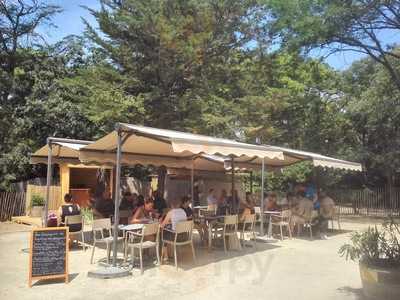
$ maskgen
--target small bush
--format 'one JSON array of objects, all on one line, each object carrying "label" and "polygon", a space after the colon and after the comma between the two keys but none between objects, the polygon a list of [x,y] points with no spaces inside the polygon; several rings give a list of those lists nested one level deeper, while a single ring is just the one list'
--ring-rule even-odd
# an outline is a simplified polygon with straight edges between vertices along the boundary
[{"label": "small bush", "polygon": [[399,238],[400,234],[400,224],[391,219],[382,224],[382,229],[378,229],[377,227],[369,227],[366,231],[360,232],[356,232],[351,235],[350,243],[344,244],[339,250],[339,254],[353,261],[360,260],[370,266],[383,267],[400,267],[400,242]]},{"label": "small bush", "polygon": [[34,206],[44,206],[45,202],[44,197],[38,194],[33,194],[31,197],[31,204],[32,208]]},{"label": "small bush", "polygon": [[81,214],[83,217],[85,224],[91,224],[93,221],[93,213],[91,208],[82,208],[81,210]]}]

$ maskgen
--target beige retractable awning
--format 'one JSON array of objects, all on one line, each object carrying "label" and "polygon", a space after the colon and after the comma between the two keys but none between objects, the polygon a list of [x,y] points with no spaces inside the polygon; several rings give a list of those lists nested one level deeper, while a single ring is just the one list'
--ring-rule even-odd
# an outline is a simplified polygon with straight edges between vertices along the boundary
[{"label": "beige retractable awning", "polygon": [[[358,171],[362,171],[361,164],[333,158],[315,153],[268,145],[254,145],[223,139],[194,134],[127,124],[121,124],[124,134],[124,139],[122,163],[126,165],[142,165],[165,166],[169,168],[202,170],[223,172],[231,169],[232,159],[236,170],[261,170],[262,159],[268,167],[285,167],[301,161],[309,160],[313,162],[314,166],[318,166]],[[94,142],[90,141],[63,140],[65,142],[53,142],[52,153],[54,163],[86,164],[103,166],[108,165],[114,165],[116,160],[117,135],[115,131]],[[31,164],[47,163],[48,147],[47,144],[31,155]]]},{"label": "beige retractable awning", "polygon": [[[163,165],[174,168],[191,168],[192,161],[195,159],[195,165],[204,165],[211,164],[216,166],[215,162],[211,160],[207,164],[207,159],[202,158],[201,154],[213,155],[228,156],[235,161],[241,162],[259,160],[264,159],[266,164],[276,165],[284,159],[282,151],[262,146],[242,143],[226,139],[216,138],[194,134],[127,124],[120,124],[120,127],[123,132],[122,161],[123,164],[144,164]],[[79,154],[79,159],[84,163],[115,163],[116,159],[117,138],[117,132],[115,131],[95,142],[80,149]]]},{"label": "beige retractable awning", "polygon": [[[348,170],[355,171],[362,171],[362,166],[360,163],[337,159],[319,154],[305,151],[297,150],[281,147],[265,145],[271,149],[279,150],[283,152],[284,158],[282,162],[282,167],[290,165],[298,162],[307,160],[312,162],[314,166],[319,166],[329,168]],[[245,162],[241,163],[237,162],[236,166],[241,169],[256,169],[252,163],[247,163]],[[226,159],[225,164],[225,168],[229,169],[230,164]]]},{"label": "beige retractable awning", "polygon": [[[94,142],[88,141],[82,141],[72,140],[69,142],[66,138],[65,142],[53,142],[52,153],[52,159],[53,163],[64,163],[73,164],[77,165],[82,163],[79,159],[79,150],[83,147]],[[47,164],[48,154],[49,148],[47,144],[36,151],[31,155],[30,162],[32,164],[37,164],[42,163]]]}]

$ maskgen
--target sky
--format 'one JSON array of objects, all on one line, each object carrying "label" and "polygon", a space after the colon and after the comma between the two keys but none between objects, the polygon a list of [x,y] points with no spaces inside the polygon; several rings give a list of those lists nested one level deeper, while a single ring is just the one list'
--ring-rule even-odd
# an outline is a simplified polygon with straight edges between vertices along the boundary
[{"label": "sky", "polygon": [[[71,34],[79,35],[84,31],[85,27],[81,19],[84,18],[96,28],[96,23],[94,19],[86,9],[81,6],[86,6],[95,9],[100,9],[99,0],[54,0],[50,3],[58,5],[63,8],[63,12],[54,17],[53,22],[57,27],[56,28],[43,26],[39,29],[40,33],[45,36],[48,43],[53,43],[58,41],[64,37]],[[338,70],[346,70],[355,61],[361,59],[364,55],[354,52],[343,52],[330,55],[325,61],[327,63],[332,67]],[[388,43],[400,43],[400,36],[389,32],[384,32],[380,37]],[[321,50],[313,50],[312,56],[318,57],[324,54]]]}]

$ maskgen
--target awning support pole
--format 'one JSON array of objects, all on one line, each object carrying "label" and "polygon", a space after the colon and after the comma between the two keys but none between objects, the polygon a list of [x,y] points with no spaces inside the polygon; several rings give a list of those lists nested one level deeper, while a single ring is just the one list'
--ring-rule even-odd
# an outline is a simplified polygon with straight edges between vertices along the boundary
[{"label": "awning support pole", "polygon": [[52,142],[51,138],[47,138],[48,152],[47,170],[46,189],[46,199],[43,216],[42,219],[42,227],[47,227],[48,210],[50,198],[50,190],[52,175]]},{"label": "awning support pole", "polygon": [[261,236],[264,236],[264,188],[265,164],[265,160],[263,157],[262,161],[261,180],[261,200],[260,204],[261,210],[260,231]]},{"label": "awning support pole", "polygon": [[119,218],[120,191],[121,166],[122,144],[122,133],[120,129],[117,123],[116,130],[118,134],[117,141],[116,163],[115,170],[116,168],[115,189],[115,201],[114,206],[115,204],[114,218],[113,241],[113,258],[112,263],[114,267],[116,267],[117,259],[117,246]]},{"label": "awning support pole", "polygon": [[194,167],[195,159],[192,160],[191,173],[191,195],[192,209],[194,205]]},{"label": "awning support pole", "polygon": [[230,213],[236,214],[236,204],[235,185],[234,181],[235,177],[234,158],[232,155],[231,160],[231,187],[232,203],[233,212]]}]

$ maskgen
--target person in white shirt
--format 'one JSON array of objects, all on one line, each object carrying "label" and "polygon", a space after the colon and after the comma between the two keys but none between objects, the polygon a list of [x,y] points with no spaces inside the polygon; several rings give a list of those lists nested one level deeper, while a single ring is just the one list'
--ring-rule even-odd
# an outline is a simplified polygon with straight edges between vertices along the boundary
[{"label": "person in white shirt", "polygon": [[[170,201],[171,209],[167,214],[161,224],[162,232],[163,239],[173,241],[175,237],[176,224],[183,221],[187,221],[187,216],[185,210],[180,207],[181,201],[175,199]],[[168,250],[166,244],[162,249],[162,261],[168,261]],[[181,237],[178,236],[177,239],[179,241]]]}]

